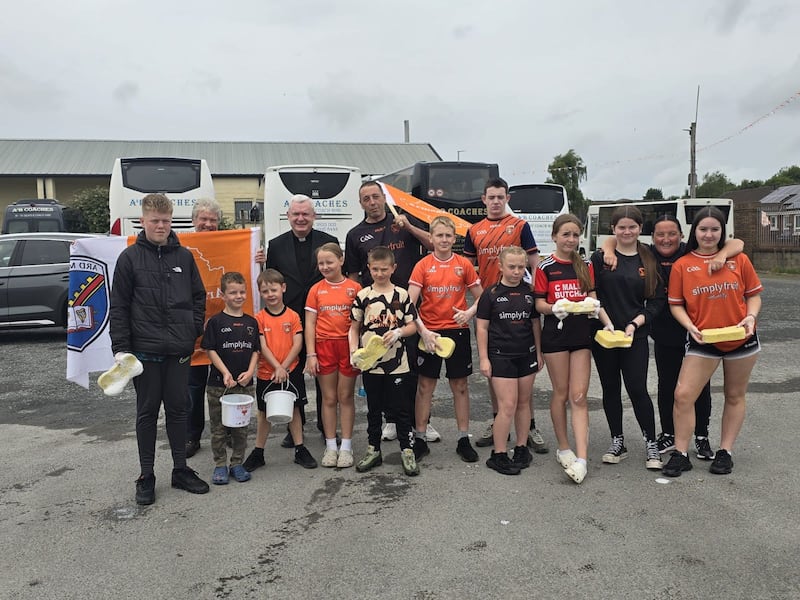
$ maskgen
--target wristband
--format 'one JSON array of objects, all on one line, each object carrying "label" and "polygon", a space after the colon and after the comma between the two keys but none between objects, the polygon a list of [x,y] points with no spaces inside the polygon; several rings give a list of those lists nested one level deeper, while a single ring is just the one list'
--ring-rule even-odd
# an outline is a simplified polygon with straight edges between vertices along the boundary
[{"label": "wristband", "polygon": [[317,354],[315,353],[310,353],[305,355],[307,356],[305,357],[309,358],[313,357],[317,357]]},{"label": "wristband", "polygon": [[745,318],[748,317],[752,317],[754,320],[754,322],[757,322],[757,317],[755,314],[749,313],[747,313]]},{"label": "wristband", "polygon": [[627,325],[631,325],[635,327],[634,328],[635,330],[639,328],[639,326],[635,321],[631,321],[627,323],[626,326],[627,328]]}]

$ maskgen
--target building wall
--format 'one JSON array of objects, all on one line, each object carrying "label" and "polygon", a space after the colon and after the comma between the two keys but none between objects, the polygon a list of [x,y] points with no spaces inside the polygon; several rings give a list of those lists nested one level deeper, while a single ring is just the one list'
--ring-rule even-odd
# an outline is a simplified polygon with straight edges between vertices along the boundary
[{"label": "building wall", "polygon": [[82,190],[98,186],[108,189],[110,182],[110,177],[98,176],[96,177],[64,177],[54,178],[53,187],[54,197],[63,203],[67,203],[72,200],[75,193]]},{"label": "building wall", "polygon": [[7,206],[20,199],[27,198],[37,198],[37,177],[3,177],[0,181],[0,219],[1,221]]},{"label": "building wall", "polygon": [[264,194],[260,176],[243,176],[241,177],[214,177],[215,196],[223,211],[223,216],[231,222],[235,221],[235,211],[234,209],[236,201],[263,202]]}]

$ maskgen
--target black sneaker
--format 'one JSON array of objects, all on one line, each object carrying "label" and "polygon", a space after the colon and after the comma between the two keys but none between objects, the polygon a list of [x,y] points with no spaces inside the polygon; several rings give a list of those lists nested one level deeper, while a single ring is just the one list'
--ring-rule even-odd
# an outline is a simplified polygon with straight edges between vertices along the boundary
[{"label": "black sneaker", "polygon": [[305,446],[301,444],[295,447],[295,455],[294,462],[307,469],[317,468],[318,464]]},{"label": "black sneaker", "polygon": [[710,443],[707,437],[696,436],[695,439],[696,454],[698,459],[705,460],[712,460],[715,458],[715,454],[711,448]]},{"label": "black sneaker", "polygon": [[486,461],[486,465],[499,473],[506,475],[518,475],[521,471],[520,467],[512,462],[509,458],[506,452],[499,453],[492,450],[491,456]]},{"label": "black sneaker", "polygon": [[532,455],[526,446],[515,446],[513,454],[513,464],[517,466],[521,469],[529,467],[532,461]]},{"label": "black sneaker", "polygon": [[458,440],[457,448],[456,452],[464,462],[473,463],[478,461],[479,457],[477,453],[471,445],[468,437],[463,437]]},{"label": "black sneaker", "polygon": [[669,460],[662,469],[663,474],[669,477],[678,477],[685,471],[689,471],[693,468],[689,458],[675,449],[671,454]]},{"label": "black sneaker", "polygon": [[716,453],[715,457],[709,469],[712,474],[731,474],[733,467],[733,463],[732,458],[728,451],[724,449],[719,449]]},{"label": "black sneaker", "polygon": [[135,500],[138,505],[152,505],[155,501],[155,477],[153,473],[147,476],[140,476],[136,481],[136,489]]},{"label": "black sneaker", "polygon": [[430,454],[430,451],[427,442],[423,439],[418,437],[414,439],[413,453],[414,451],[415,460],[420,460],[421,458]]},{"label": "black sneaker", "polygon": [[627,458],[627,450],[624,444],[624,436],[613,436],[610,447],[602,457],[602,463],[617,464],[623,459]]},{"label": "black sneaker", "polygon": [[659,454],[664,454],[671,451],[675,449],[675,444],[674,435],[665,433],[661,433],[656,440]]},{"label": "black sneaker", "polygon": [[185,454],[186,458],[190,458],[196,454],[201,447],[199,440],[191,440],[186,442],[185,449]]},{"label": "black sneaker", "polygon": [[207,483],[200,479],[195,471],[188,467],[172,469],[172,480],[171,484],[173,488],[182,489],[191,493],[198,494],[204,494],[209,492],[209,487]]},{"label": "black sneaker", "polygon": [[[284,448],[294,448],[295,446],[291,432],[287,432],[286,436],[283,439],[281,443],[281,447]],[[323,436],[324,438],[324,433]]]},{"label": "black sneaker", "polygon": [[265,465],[264,454],[263,449],[259,448],[254,448],[245,460],[243,466],[247,472],[252,472],[261,467]]}]

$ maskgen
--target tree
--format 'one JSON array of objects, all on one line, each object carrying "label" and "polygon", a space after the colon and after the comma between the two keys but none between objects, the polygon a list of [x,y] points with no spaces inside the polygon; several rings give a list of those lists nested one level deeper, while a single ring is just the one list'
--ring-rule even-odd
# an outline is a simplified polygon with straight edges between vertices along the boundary
[{"label": "tree", "polygon": [[663,193],[660,188],[649,188],[643,197],[644,200],[659,200],[664,199]]},{"label": "tree", "polygon": [[800,166],[794,165],[796,166],[785,167],[781,168],[777,173],[765,181],[765,185],[783,186],[800,184]]},{"label": "tree", "polygon": [[110,216],[109,213],[109,187],[97,186],[76,191],[71,200],[65,202],[66,205],[74,208],[82,214],[88,225],[90,232],[97,233],[104,233],[109,231]]},{"label": "tree", "polygon": [[587,169],[582,158],[571,148],[566,154],[555,156],[547,169],[550,175],[546,181],[548,183],[554,183],[562,185],[566,190],[569,201],[570,211],[583,221],[588,211],[589,202],[584,196],[580,188],[580,182],[587,179]]},{"label": "tree", "polygon": [[723,198],[725,193],[736,189],[737,187],[725,174],[720,171],[715,171],[711,173],[706,173],[703,177],[703,183],[696,188],[696,197],[701,198]]},{"label": "tree", "polygon": [[765,182],[762,180],[753,180],[743,179],[738,188],[742,190],[756,188],[764,186]]}]

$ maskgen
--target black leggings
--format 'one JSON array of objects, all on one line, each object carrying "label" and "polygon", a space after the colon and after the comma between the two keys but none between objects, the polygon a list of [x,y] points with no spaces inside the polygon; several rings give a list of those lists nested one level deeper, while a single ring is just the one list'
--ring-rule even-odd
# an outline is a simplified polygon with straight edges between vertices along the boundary
[{"label": "black leggings", "polygon": [[189,405],[187,390],[190,363],[187,357],[182,358],[169,356],[164,358],[163,362],[142,361],[144,372],[133,379],[137,397],[136,429],[141,473],[144,477],[153,473],[157,432],[157,423],[160,407],[163,401],[166,418],[166,429],[171,449],[174,469],[186,467],[185,447],[187,436],[186,424]]},{"label": "black leggings", "polygon": [[605,349],[596,342],[592,343],[592,352],[601,383],[603,395],[603,406],[612,437],[623,435],[621,388],[620,372],[633,406],[635,416],[646,440],[655,441],[655,419],[653,405],[647,389],[647,376],[649,357],[648,338],[644,337],[634,338],[630,348],[623,348]]},{"label": "black leggings", "polygon": [[[684,347],[667,346],[656,342],[654,346],[654,353],[658,376],[658,406],[662,431],[668,434],[674,435],[673,409],[674,405],[674,394],[685,351]],[[695,403],[695,436],[708,437],[711,408],[711,401],[710,382],[708,382],[702,390]]]}]

